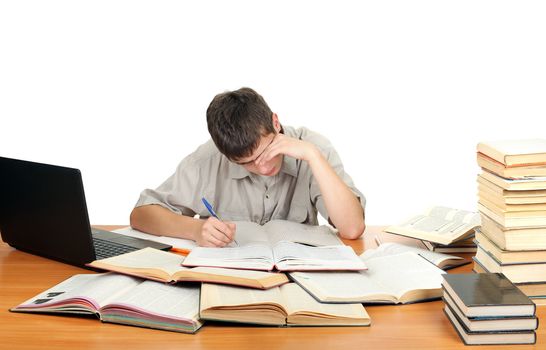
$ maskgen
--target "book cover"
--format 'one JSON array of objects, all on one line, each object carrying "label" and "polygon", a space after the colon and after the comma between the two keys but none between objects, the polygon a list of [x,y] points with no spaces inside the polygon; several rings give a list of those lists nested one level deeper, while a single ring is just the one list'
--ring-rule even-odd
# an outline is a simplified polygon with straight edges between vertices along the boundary
[{"label": "book cover", "polygon": [[482,273],[478,274],[470,273],[465,274],[447,274],[443,275],[444,280],[442,284],[445,289],[453,299],[465,316],[470,317],[503,316],[533,316],[535,313],[535,304],[509,280],[502,273]]}]

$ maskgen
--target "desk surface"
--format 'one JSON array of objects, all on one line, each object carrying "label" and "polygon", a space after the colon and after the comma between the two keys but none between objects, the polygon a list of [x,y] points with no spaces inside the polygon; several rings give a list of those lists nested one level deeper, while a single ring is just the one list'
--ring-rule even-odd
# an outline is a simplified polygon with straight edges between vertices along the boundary
[{"label": "desk surface", "polygon": [[[365,306],[373,322],[370,327],[356,327],[284,328],[243,326],[205,325],[197,334],[193,335],[112,324],[102,323],[96,319],[68,316],[12,313],[7,310],[75,274],[92,272],[18,251],[0,242],[0,349],[47,348],[104,349],[232,349],[308,349],[374,349],[378,348],[399,349],[417,348],[424,349],[445,349],[466,348],[442,311],[443,302],[437,301],[405,305]],[[380,232],[380,227],[368,227],[363,239],[345,242],[359,254],[366,248],[375,247],[374,237],[379,234],[383,241],[403,241],[407,239]],[[517,349],[546,348],[546,312],[546,307],[538,307],[537,314],[540,319],[536,346],[513,346]],[[471,265],[464,265],[449,272],[467,272],[471,270]],[[115,229],[115,226],[100,226],[106,229]]]}]

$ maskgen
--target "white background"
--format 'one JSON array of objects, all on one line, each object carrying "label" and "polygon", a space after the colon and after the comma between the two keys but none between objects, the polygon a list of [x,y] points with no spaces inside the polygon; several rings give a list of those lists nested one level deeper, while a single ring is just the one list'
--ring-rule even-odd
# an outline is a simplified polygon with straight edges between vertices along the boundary
[{"label": "white background", "polygon": [[546,4],[542,1],[309,1],[1,1],[0,6],[0,155],[79,168],[82,170],[92,224],[127,224],[128,216],[142,189],[157,186],[172,173],[180,160],[208,139],[204,110],[216,93],[245,86],[258,90],[285,125],[306,126],[327,136],[333,142],[353,179],[367,197],[367,224],[372,225],[394,223],[433,204],[476,210],[476,174],[475,145],[481,140],[546,136]]}]

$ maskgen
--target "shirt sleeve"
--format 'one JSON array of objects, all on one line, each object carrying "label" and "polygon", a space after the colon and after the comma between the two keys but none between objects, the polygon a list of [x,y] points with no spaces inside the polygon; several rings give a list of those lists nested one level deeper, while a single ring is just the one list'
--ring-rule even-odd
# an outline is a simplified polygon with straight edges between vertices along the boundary
[{"label": "shirt sleeve", "polygon": [[197,186],[197,179],[200,179],[199,169],[189,156],[179,164],[175,172],[156,189],[146,189],[142,191],[135,207],[150,205],[159,205],[175,213],[190,216],[196,215],[195,208],[195,202]]},{"label": "shirt sleeve", "polygon": [[[366,199],[362,193],[355,185],[350,175],[345,172],[341,159],[337,152],[329,142],[325,141],[327,144],[322,147],[319,147],[326,159],[337,174],[354,194],[358,199],[364,211],[365,211]],[[329,216],[318,184],[314,176],[312,176],[311,179],[310,191],[311,199],[322,217],[329,220]]]}]

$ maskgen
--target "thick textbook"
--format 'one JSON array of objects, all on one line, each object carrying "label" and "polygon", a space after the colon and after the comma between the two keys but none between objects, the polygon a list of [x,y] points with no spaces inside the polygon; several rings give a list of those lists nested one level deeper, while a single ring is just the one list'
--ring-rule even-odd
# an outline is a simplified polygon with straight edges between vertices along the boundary
[{"label": "thick textbook", "polygon": [[514,283],[542,283],[546,282],[546,262],[536,263],[514,264],[506,264],[499,262],[496,258],[486,251],[484,249],[478,248],[476,255],[473,260],[477,261],[490,272],[497,273],[503,273],[508,279]]},{"label": "thick textbook", "polygon": [[500,140],[480,142],[477,146],[477,152],[481,153],[503,164],[507,167],[517,166],[546,165],[546,139],[521,139],[519,140]]},{"label": "thick textbook", "polygon": [[479,230],[477,230],[475,239],[479,246],[497,260],[500,264],[517,264],[538,263],[542,263],[546,262],[546,250],[506,250],[502,249],[498,246]]},{"label": "thick textbook", "polygon": [[510,281],[507,277],[500,273],[468,273],[464,274],[447,274],[443,275],[444,280],[442,285],[452,298],[456,305],[466,317],[517,317],[534,316],[536,307],[534,303]]},{"label": "thick textbook", "polygon": [[461,240],[474,233],[474,228],[480,226],[480,217],[478,213],[445,207],[437,206],[429,209],[422,214],[416,215],[401,223],[401,224],[389,226],[384,230],[387,232],[447,245],[455,241]]},{"label": "thick textbook", "polygon": [[546,190],[507,190],[489,181],[482,177],[478,176],[478,186],[479,196],[487,199],[497,205],[500,204],[527,204],[546,203]]},{"label": "thick textbook", "polygon": [[344,245],[313,247],[291,242],[281,241],[271,246],[258,243],[236,247],[216,248],[200,247],[194,248],[184,261],[183,265],[188,267],[201,266],[217,267],[241,269],[250,269],[270,271],[274,269],[281,271],[305,271],[328,270],[363,270],[367,268],[363,261],[359,259],[352,248]]},{"label": "thick textbook", "polygon": [[467,345],[490,345],[497,344],[495,345],[505,344],[532,344],[536,343],[536,335],[535,331],[467,331],[464,327],[461,321],[459,321],[456,315],[447,303],[444,307],[444,312],[454,327],[462,341]]},{"label": "thick textbook", "polygon": [[406,252],[401,254],[380,256],[364,259],[369,269],[361,272],[293,272],[289,274],[291,278],[320,302],[333,303],[409,303],[440,298],[442,294],[441,286],[442,276],[445,272],[414,252]]},{"label": "thick textbook", "polygon": [[9,311],[18,312],[33,312],[59,314],[87,314],[96,315],[104,322],[114,323],[187,333],[194,333],[203,325],[198,316],[199,308],[199,286],[170,285],[158,282],[145,280],[119,274],[107,273],[105,274],[84,274],[76,275],[26,301]]},{"label": "thick textbook", "polygon": [[191,282],[206,282],[239,285],[253,288],[264,289],[270,288],[288,282],[288,279],[285,274],[259,271],[226,269],[225,268],[203,267],[189,268],[181,266],[185,258],[180,255],[166,252],[151,248],[146,248],[140,250],[109,258],[94,261],[88,265],[95,268],[122,273],[165,282],[176,282],[180,281]]},{"label": "thick textbook", "polygon": [[506,178],[497,175],[487,171],[484,171],[478,176],[485,180],[490,182],[506,190],[515,191],[545,190],[546,190],[546,177],[534,177],[514,179]]},{"label": "thick textbook", "polygon": [[463,327],[467,332],[494,331],[498,332],[501,331],[529,331],[536,330],[539,324],[537,316],[498,317],[467,317],[458,307],[453,299],[446,290],[443,296],[444,301],[455,315]]},{"label": "thick textbook", "polygon": [[200,307],[200,317],[205,320],[210,320],[282,326],[370,326],[370,318],[362,304],[346,304],[342,305],[322,304],[316,301],[296,284],[291,283],[267,290],[253,290],[245,288],[210,284],[204,283],[201,288]]},{"label": "thick textbook", "polygon": [[546,211],[518,211],[516,212],[503,210],[488,202],[481,197],[478,203],[478,208],[481,213],[491,218],[500,225],[507,229],[514,228],[542,227],[546,226]]},{"label": "thick textbook", "polygon": [[486,170],[494,173],[502,177],[509,178],[521,178],[535,176],[546,176],[546,164],[539,165],[519,166],[514,166],[508,167],[504,164],[481,153],[477,153],[477,159],[478,165],[482,168]]},{"label": "thick textbook", "polygon": [[486,234],[488,238],[496,244],[499,248],[507,250],[542,250],[546,249],[546,227],[525,227],[510,229],[502,227],[492,219],[483,213],[481,217],[482,222],[481,231]]}]

